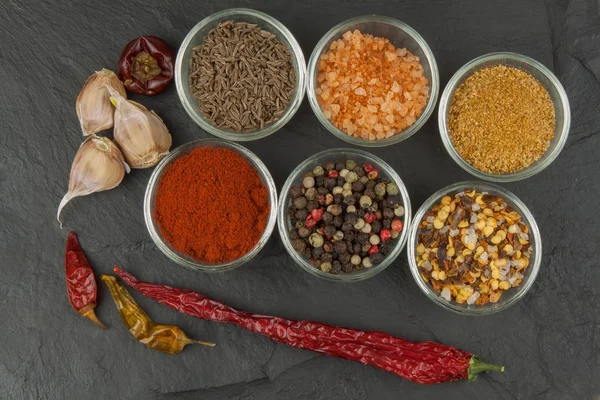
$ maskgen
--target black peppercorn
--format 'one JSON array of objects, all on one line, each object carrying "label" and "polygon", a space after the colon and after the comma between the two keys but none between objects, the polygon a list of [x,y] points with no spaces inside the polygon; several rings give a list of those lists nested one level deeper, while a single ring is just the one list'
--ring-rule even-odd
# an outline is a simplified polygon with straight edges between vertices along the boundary
[{"label": "black peppercorn", "polygon": [[371,231],[378,234],[381,229],[382,225],[380,221],[376,220],[371,223]]},{"label": "black peppercorn", "polygon": [[363,192],[365,188],[365,185],[359,181],[352,183],[352,191],[357,192]]},{"label": "black peppercorn", "polygon": [[318,188],[319,187],[324,185],[325,176],[321,175],[315,178],[315,184]]},{"label": "black peppercorn", "polygon": [[292,228],[289,233],[291,241],[292,240],[299,239],[300,237],[298,233],[298,230],[294,228]]},{"label": "black peppercorn", "polygon": [[336,181],[336,186],[340,186],[340,187],[344,185],[345,181],[346,180],[342,177],[338,177]]},{"label": "black peppercorn", "polygon": [[353,224],[355,224],[358,218],[357,214],[355,213],[349,213],[344,216],[344,221]]},{"label": "black peppercorn", "polygon": [[389,207],[396,208],[394,207],[401,204],[401,197],[397,195],[393,196],[387,196],[384,200],[384,205]]},{"label": "black peppercorn", "polygon": [[310,259],[312,254],[311,250],[308,248],[307,248],[301,253],[303,254],[303,258],[308,259]]},{"label": "black peppercorn", "polygon": [[337,215],[339,216],[335,216],[333,220],[333,225],[337,228],[338,228],[342,227],[343,223],[344,223],[343,218],[341,215]]},{"label": "black peppercorn", "polygon": [[376,197],[375,191],[371,188],[372,189],[369,188],[365,189],[364,194],[365,195],[371,198],[371,199],[375,199]]},{"label": "black peppercorn", "polygon": [[327,236],[333,236],[337,230],[335,226],[331,224],[329,224],[325,226],[324,230],[324,234]]},{"label": "black peppercorn", "polygon": [[304,209],[300,210],[297,210],[294,214],[295,218],[302,221],[305,220],[308,215],[308,210]]},{"label": "black peppercorn", "polygon": [[311,233],[311,229],[310,229],[305,226],[300,226],[302,227],[298,228],[298,235],[302,238],[306,238],[310,236],[312,232]]},{"label": "black peppercorn", "polygon": [[384,255],[380,253],[375,253],[371,255],[370,254],[370,259],[373,264],[378,264],[382,262],[384,258]]},{"label": "black peppercorn", "polygon": [[338,254],[342,254],[346,252],[347,250],[347,246],[345,242],[343,241],[339,241],[334,244],[334,249]]},{"label": "black peppercorn", "polygon": [[356,166],[358,167],[354,168],[354,172],[360,177],[366,176],[366,173],[362,167]]},{"label": "black peppercorn", "polygon": [[304,209],[306,206],[308,201],[307,201],[306,197],[302,196],[299,196],[295,198],[294,197],[293,204],[296,209]]},{"label": "black peppercorn", "polygon": [[342,161],[336,161],[335,164],[335,169],[338,171],[340,171],[345,168],[346,163]]},{"label": "black peppercorn", "polygon": [[346,252],[347,253],[340,253],[338,256],[338,260],[341,264],[345,264],[350,262],[351,255],[350,254]]},{"label": "black peppercorn", "polygon": [[364,209],[359,209],[356,214],[359,218],[363,218],[365,216],[366,212]]},{"label": "black peppercorn", "polygon": [[312,257],[317,258],[315,259],[320,259],[321,255],[325,252],[324,251],[322,247],[317,247],[312,249]]},{"label": "black peppercorn", "polygon": [[335,274],[339,274],[337,273],[341,272],[342,266],[340,262],[338,261],[333,261],[332,266],[332,270],[331,268],[330,273]]},{"label": "black peppercorn", "polygon": [[323,245],[323,250],[328,253],[330,253],[334,251],[333,244],[330,242],[325,242]]},{"label": "black peppercorn", "polygon": [[302,195],[303,193],[303,188],[300,186],[295,186],[290,189],[290,196],[293,198],[295,198]]},{"label": "black peppercorn", "polygon": [[321,255],[320,260],[323,262],[331,262],[333,259],[332,254],[327,252],[326,252]]},{"label": "black peppercorn", "polygon": [[390,242],[388,241],[387,241],[380,245],[379,250],[382,255],[387,256],[391,251],[392,247],[388,244]]},{"label": "black peppercorn", "polygon": [[336,178],[330,177],[326,177],[324,183],[324,187],[328,189],[327,190],[331,191],[336,186],[337,180]]},{"label": "black peppercorn", "polygon": [[355,199],[355,204],[359,204],[360,199],[362,196],[362,194],[360,193],[354,192],[353,195],[354,201]]},{"label": "black peppercorn", "polygon": [[372,180],[369,180],[365,185],[365,189],[374,189],[374,188],[376,185],[376,181]]},{"label": "black peppercorn", "polygon": [[382,223],[383,230],[384,229],[391,229],[391,220],[389,219],[384,219]]},{"label": "black peppercorn", "polygon": [[333,220],[333,215],[329,212],[324,212],[323,217],[322,215],[322,220],[327,224],[331,223]]},{"label": "black peppercorn", "polygon": [[370,235],[366,233],[359,233],[356,237],[356,242],[357,242],[362,245],[368,242],[369,242],[369,237]]},{"label": "black peppercorn", "polygon": [[353,230],[347,231],[349,232],[344,233],[344,239],[351,242],[355,240],[356,235],[354,231]]},{"label": "black peppercorn", "polygon": [[339,193],[338,193],[334,195],[334,203],[337,204],[341,204],[343,200],[343,196]]},{"label": "black peppercorn", "polygon": [[326,188],[321,186],[317,188],[317,192],[319,195],[323,195],[329,193],[329,190]]},{"label": "black peppercorn", "polygon": [[343,200],[344,204],[349,205],[354,205],[356,202],[356,200],[353,195],[346,195]]},{"label": "black peppercorn", "polygon": [[307,204],[306,209],[309,211],[313,211],[311,210],[315,209],[319,208],[319,205],[317,201],[311,200],[313,201],[308,201]]},{"label": "black peppercorn", "polygon": [[334,169],[335,167],[335,163],[333,161],[329,161],[324,164],[323,168],[328,172]]},{"label": "black peppercorn", "polygon": [[352,272],[353,268],[353,265],[351,263],[347,262],[342,265],[342,271],[346,273],[348,273]]},{"label": "black peppercorn", "polygon": [[313,187],[308,189],[307,189],[304,195],[309,201],[313,200],[316,198],[317,192],[315,188]]},{"label": "black peppercorn", "polygon": [[384,207],[383,210],[383,218],[386,219],[393,219],[395,215],[393,209],[388,207]]},{"label": "black peppercorn", "polygon": [[306,242],[302,239],[299,238],[297,239],[292,240],[292,247],[298,252],[304,252],[304,251],[306,248]]},{"label": "black peppercorn", "polygon": [[362,250],[362,245],[359,243],[355,243],[353,244],[352,253],[355,254],[359,254]]},{"label": "black peppercorn", "polygon": [[344,232],[345,237],[347,237],[347,236],[354,228],[353,229],[353,224],[349,223],[343,223],[343,224],[341,228],[342,232]]}]

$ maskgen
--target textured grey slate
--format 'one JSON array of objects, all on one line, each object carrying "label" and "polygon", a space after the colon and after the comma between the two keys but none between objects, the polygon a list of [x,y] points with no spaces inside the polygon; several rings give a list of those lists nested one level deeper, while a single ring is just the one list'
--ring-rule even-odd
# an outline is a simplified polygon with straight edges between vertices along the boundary
[{"label": "textured grey slate", "polygon": [[[181,1],[169,0],[80,2],[3,0],[0,4],[0,297],[0,398],[5,399],[408,399],[600,399],[600,267],[598,263],[600,174],[597,151],[600,145],[600,23],[598,2],[582,0],[560,1],[345,1]],[[243,268],[223,274],[198,274],[171,263],[154,247],[143,224],[142,199],[151,170],[133,171],[118,189],[75,200],[64,211],[65,226],[76,231],[99,277],[117,264],[148,280],[194,289],[239,308],[297,319],[312,319],[336,325],[381,330],[413,340],[434,340],[454,345],[506,366],[506,373],[485,376],[476,383],[459,382],[432,386],[420,386],[374,368],[283,346],[232,326],[200,321],[135,296],[157,322],[181,325],[191,336],[219,342],[217,348],[190,347],[176,357],[154,352],[135,342],[122,325],[106,289],[100,285],[98,315],[110,328],[106,333],[77,315],[67,302],[63,272],[63,252],[67,231],[60,229],[55,219],[56,206],[66,190],[71,159],[82,140],[74,108],[75,99],[88,74],[103,67],[115,69],[119,53],[128,40],[143,34],[159,35],[176,47],[198,21],[216,11],[238,6],[260,9],[280,19],[295,34],[308,58],[316,42],[331,26],[352,16],[375,13],[393,16],[413,26],[426,38],[436,55],[443,87],[459,66],[484,53],[507,49],[534,57],[554,70],[569,94],[573,116],[571,134],[563,153],[545,172],[525,181],[505,185],[532,209],[542,232],[545,245],[542,270],[530,293],[515,307],[496,315],[472,319],[451,314],[431,303],[418,289],[408,270],[405,253],[385,272],[365,282],[345,286],[317,280],[293,264],[275,234],[263,256]],[[400,145],[372,151],[394,166],[407,184],[415,210],[433,192],[448,184],[470,178],[450,160],[440,142],[435,115],[418,134]],[[345,145],[320,126],[306,100],[298,113],[285,128],[270,138],[247,144],[269,167],[279,188],[296,164],[316,151]],[[173,87],[155,98],[133,97],[161,115],[171,130],[176,145],[207,136],[186,116]]]}]

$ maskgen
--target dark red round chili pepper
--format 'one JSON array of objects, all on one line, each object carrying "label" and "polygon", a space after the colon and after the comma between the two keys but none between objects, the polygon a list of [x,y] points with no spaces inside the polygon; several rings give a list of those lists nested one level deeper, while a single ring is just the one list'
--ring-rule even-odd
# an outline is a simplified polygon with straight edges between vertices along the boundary
[{"label": "dark red round chili pepper", "polygon": [[90,266],[85,255],[80,247],[77,236],[74,232],[70,232],[67,241],[65,257],[65,268],[68,297],[73,308],[79,313],[103,328],[106,329],[103,323],[99,321],[95,314],[97,287],[93,271]]},{"label": "dark red round chili pepper", "polygon": [[329,355],[356,361],[381,368],[417,383],[430,384],[465,379],[474,380],[478,373],[489,370],[504,371],[503,367],[482,362],[473,354],[442,344],[431,342],[423,342],[415,343],[380,332],[366,332],[358,330],[335,327],[316,322],[306,321],[296,321],[239,311],[195,292],[161,285],[142,282],[127,272],[115,266],[114,270],[127,284],[140,293],[178,311],[202,319],[231,323],[266,336],[280,343]]},{"label": "dark red round chili pepper", "polygon": [[175,53],[168,43],[158,37],[150,36],[142,36],[131,41],[126,45],[119,60],[119,75],[126,88],[134,93],[151,96],[161,93],[173,81],[174,71]]}]

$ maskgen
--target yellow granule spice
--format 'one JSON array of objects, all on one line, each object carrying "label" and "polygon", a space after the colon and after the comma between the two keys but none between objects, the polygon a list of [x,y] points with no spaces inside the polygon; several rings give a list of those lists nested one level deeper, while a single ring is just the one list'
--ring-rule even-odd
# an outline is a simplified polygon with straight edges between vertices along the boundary
[{"label": "yellow granule spice", "polygon": [[318,101],[326,117],[339,129],[352,136],[372,140],[379,140],[391,137],[413,124],[422,113],[429,96],[428,81],[418,58],[405,48],[398,49],[387,39],[364,34],[357,30],[346,32],[341,39],[332,42],[329,50],[321,56],[318,67],[318,87],[316,91]]},{"label": "yellow granule spice", "polygon": [[527,167],[540,158],[547,149],[555,134],[555,107],[545,87],[528,72],[514,67],[499,65],[484,68],[472,74],[457,89],[452,100],[448,116],[448,129],[453,144],[460,156],[478,170],[488,173],[497,174],[514,173]]}]

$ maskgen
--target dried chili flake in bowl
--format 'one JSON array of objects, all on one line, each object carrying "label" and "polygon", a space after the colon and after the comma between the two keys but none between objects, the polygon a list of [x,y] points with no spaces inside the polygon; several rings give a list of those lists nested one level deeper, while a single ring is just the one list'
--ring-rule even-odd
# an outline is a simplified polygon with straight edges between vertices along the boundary
[{"label": "dried chili flake in bowl", "polygon": [[531,286],[539,268],[541,247],[538,228],[528,210],[512,193],[493,185],[487,185],[483,188],[468,183],[452,185],[453,190],[442,190],[431,197],[418,212],[410,234],[413,251],[409,256],[413,274],[419,285],[433,300],[455,311],[473,314],[496,312],[519,300]]}]

